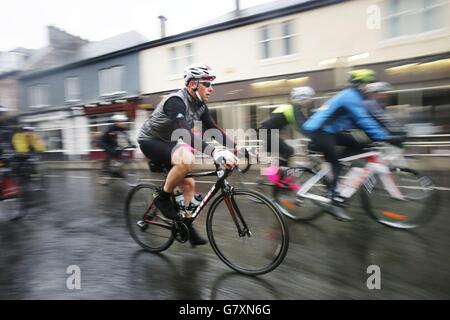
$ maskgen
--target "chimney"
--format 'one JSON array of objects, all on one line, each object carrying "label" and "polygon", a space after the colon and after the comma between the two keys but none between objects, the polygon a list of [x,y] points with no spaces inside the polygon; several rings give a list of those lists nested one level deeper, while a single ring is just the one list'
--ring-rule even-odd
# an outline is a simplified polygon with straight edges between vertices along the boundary
[{"label": "chimney", "polygon": [[166,36],[165,23],[167,20],[167,18],[165,16],[161,15],[157,17],[159,18],[157,19],[160,19],[160,34],[161,38],[164,38]]},{"label": "chimney", "polygon": [[71,50],[76,50],[81,46],[89,42],[86,40],[74,35],[70,34],[67,32],[52,25],[47,25],[47,29],[49,41],[49,45],[54,48],[64,49]]},{"label": "chimney", "polygon": [[236,16],[239,16],[240,14],[240,0],[235,0],[235,10]]}]

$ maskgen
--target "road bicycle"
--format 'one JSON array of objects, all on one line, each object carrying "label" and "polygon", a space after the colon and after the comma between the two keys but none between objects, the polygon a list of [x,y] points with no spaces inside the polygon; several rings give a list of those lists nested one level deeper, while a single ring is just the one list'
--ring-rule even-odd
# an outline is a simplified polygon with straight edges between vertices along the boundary
[{"label": "road bicycle", "polygon": [[27,184],[27,190],[33,192],[41,192],[45,191],[49,183],[48,178],[48,170],[46,166],[45,162],[43,162],[40,154],[27,154],[23,155],[19,154],[16,154],[12,163],[13,170],[22,177],[22,181]]},{"label": "road bicycle", "polygon": [[0,158],[0,221],[10,221],[20,219],[28,212],[25,204],[25,192],[23,175],[18,174],[17,170],[14,169],[14,155],[5,155]]},{"label": "road bicycle", "polygon": [[136,186],[139,182],[140,179],[138,167],[136,162],[133,158],[133,150],[135,150],[135,146],[128,146],[119,148],[120,154],[118,157],[111,159],[110,164],[108,169],[106,166],[106,161],[102,160],[99,170],[98,170],[96,179],[99,184],[103,185],[107,185],[111,181],[118,180],[122,180],[130,186]]},{"label": "road bicycle", "polygon": [[[364,191],[360,193],[363,206],[372,218],[378,222],[390,227],[402,229],[412,229],[423,225],[432,220],[436,212],[439,198],[432,179],[413,169],[407,167],[408,162],[406,158],[402,156],[401,148],[396,148],[384,143],[377,143],[360,154],[342,158],[340,161],[344,168],[344,176],[338,181],[338,192],[344,198],[346,203],[363,187]],[[294,166],[280,170],[275,166],[271,166],[264,171],[267,181],[263,183],[272,187],[275,200],[285,216],[297,221],[311,221],[321,216],[324,212],[324,208],[330,205],[331,201],[327,195],[329,182],[332,178],[332,170],[329,164],[323,161],[319,167],[315,161],[314,168],[306,166]]]},{"label": "road bicycle", "polygon": [[[277,207],[272,201],[262,194],[252,190],[240,189],[235,189],[228,183],[228,178],[234,170],[226,169],[216,163],[216,169],[212,171],[190,173],[185,177],[201,177],[214,176],[218,179],[198,206],[189,213],[185,213],[185,218],[181,221],[176,221],[165,218],[156,207],[153,202],[153,193],[158,187],[152,184],[141,184],[133,188],[127,195],[125,209],[125,214],[128,230],[135,241],[146,250],[154,253],[166,250],[176,241],[183,243],[189,239],[189,225],[193,224],[207,205],[212,201],[206,219],[206,229],[209,241],[216,255],[229,267],[243,274],[254,275],[264,274],[273,270],[282,262],[288,250],[289,236],[284,220]],[[177,205],[173,197],[175,207]]]}]

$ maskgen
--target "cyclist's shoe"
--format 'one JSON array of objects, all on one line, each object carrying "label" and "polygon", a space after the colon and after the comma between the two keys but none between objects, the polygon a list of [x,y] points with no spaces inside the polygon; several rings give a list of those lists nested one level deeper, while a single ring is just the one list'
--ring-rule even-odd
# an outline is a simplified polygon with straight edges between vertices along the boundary
[{"label": "cyclist's shoe", "polygon": [[190,236],[189,240],[192,247],[194,247],[198,245],[203,245],[207,244],[208,241],[202,237],[200,235],[192,225],[190,225],[189,228],[189,232]]},{"label": "cyclist's shoe", "polygon": [[346,202],[345,204],[346,199],[345,198],[338,195],[335,195],[334,197],[333,195],[332,202],[341,207],[345,206]]},{"label": "cyclist's shoe", "polygon": [[170,196],[170,193],[165,192],[161,189],[157,189],[153,194],[154,199],[154,203],[155,205],[158,209],[166,218],[174,220],[181,221],[183,218],[181,214],[175,209]]},{"label": "cyclist's shoe", "polygon": [[330,204],[329,204],[325,207],[325,211],[335,217],[337,220],[345,222],[348,222],[353,220],[353,218],[349,216],[339,203],[338,203],[334,201]]}]

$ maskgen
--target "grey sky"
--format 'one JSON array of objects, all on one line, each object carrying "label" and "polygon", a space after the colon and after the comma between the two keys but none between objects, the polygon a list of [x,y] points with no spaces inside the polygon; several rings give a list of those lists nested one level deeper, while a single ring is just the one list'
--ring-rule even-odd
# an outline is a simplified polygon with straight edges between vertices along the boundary
[{"label": "grey sky", "polygon": [[[168,18],[166,30],[167,35],[175,34],[189,30],[234,9],[236,0],[87,0],[0,0],[0,51],[10,50],[16,47],[39,48],[47,45],[47,35],[45,26],[52,24],[70,33],[91,41],[97,41],[132,30],[136,30],[151,40],[159,37],[159,21],[157,17],[162,14]],[[241,0],[241,9],[256,5],[273,1],[274,0]]]}]

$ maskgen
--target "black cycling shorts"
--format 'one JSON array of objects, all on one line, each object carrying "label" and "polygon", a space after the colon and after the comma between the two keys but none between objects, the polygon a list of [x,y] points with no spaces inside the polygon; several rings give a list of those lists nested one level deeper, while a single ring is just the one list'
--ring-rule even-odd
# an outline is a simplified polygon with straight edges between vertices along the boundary
[{"label": "black cycling shorts", "polygon": [[155,139],[150,139],[148,140],[139,140],[140,149],[147,158],[156,164],[164,166],[169,170],[172,166],[171,159],[173,148],[177,145],[177,141],[166,142],[161,140]]}]

